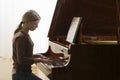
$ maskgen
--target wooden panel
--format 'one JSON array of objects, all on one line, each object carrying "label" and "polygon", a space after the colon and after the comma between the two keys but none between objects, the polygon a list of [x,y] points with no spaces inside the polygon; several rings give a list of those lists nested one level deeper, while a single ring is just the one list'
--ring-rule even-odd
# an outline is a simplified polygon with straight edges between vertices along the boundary
[{"label": "wooden panel", "polygon": [[105,36],[117,35],[117,17],[115,16],[119,15],[117,13],[116,3],[116,0],[58,0],[58,1],[54,15],[53,20],[51,24],[50,31],[49,30],[49,35],[48,35],[49,37],[62,36],[66,36],[72,19],[74,15],[75,16],[78,16],[83,17],[83,29],[82,31],[84,35],[96,35],[103,36],[107,35]]},{"label": "wooden panel", "polygon": [[118,45],[72,45],[70,53],[71,53],[71,59],[69,65],[65,66],[67,67],[58,68],[54,68],[52,71],[53,75],[53,79],[51,80],[120,80],[120,57],[119,59],[120,55],[120,48],[119,50],[120,46]]}]

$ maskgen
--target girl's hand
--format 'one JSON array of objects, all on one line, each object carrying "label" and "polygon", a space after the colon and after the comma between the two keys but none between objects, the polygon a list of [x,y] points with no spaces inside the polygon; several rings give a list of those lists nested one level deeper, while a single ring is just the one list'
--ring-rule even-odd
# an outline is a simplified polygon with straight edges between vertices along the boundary
[{"label": "girl's hand", "polygon": [[36,63],[40,63],[41,62],[46,64],[51,65],[53,61],[46,57],[47,58],[34,58],[34,62]]},{"label": "girl's hand", "polygon": [[51,65],[53,61],[48,58],[44,58],[40,60],[42,61],[42,62],[46,64]]}]

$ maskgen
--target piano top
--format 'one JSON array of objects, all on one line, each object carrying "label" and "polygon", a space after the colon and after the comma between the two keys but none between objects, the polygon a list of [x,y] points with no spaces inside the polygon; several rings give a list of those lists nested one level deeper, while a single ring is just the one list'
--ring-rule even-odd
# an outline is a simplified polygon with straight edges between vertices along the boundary
[{"label": "piano top", "polygon": [[117,2],[118,1],[120,4],[120,0],[58,0],[55,11],[54,13],[52,22],[50,28],[48,36],[49,37],[53,39],[56,37],[60,36],[61,37],[64,39],[65,39],[69,29],[71,22],[73,18],[74,17],[79,16],[77,17],[82,17],[82,32],[79,32],[83,34],[81,35],[92,36],[117,36],[118,34],[119,21],[118,17],[120,16],[119,11],[119,6]]}]

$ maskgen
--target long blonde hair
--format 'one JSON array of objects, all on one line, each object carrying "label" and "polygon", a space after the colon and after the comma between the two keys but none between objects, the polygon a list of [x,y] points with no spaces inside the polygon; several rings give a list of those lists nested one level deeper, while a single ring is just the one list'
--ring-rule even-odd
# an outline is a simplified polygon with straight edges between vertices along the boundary
[{"label": "long blonde hair", "polygon": [[26,23],[24,22],[36,21],[41,19],[40,15],[34,10],[27,10],[29,11],[25,12],[22,18],[22,20],[15,31],[14,30],[14,34],[21,30],[22,28],[22,24]]}]

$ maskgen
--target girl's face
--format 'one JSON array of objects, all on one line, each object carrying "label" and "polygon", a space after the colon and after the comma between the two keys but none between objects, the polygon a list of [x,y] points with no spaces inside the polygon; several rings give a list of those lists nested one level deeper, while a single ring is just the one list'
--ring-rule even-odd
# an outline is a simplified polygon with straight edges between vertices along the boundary
[{"label": "girl's face", "polygon": [[28,29],[32,31],[35,30],[37,28],[40,20],[36,20],[38,21],[32,21],[28,22],[27,26],[30,28]]}]

